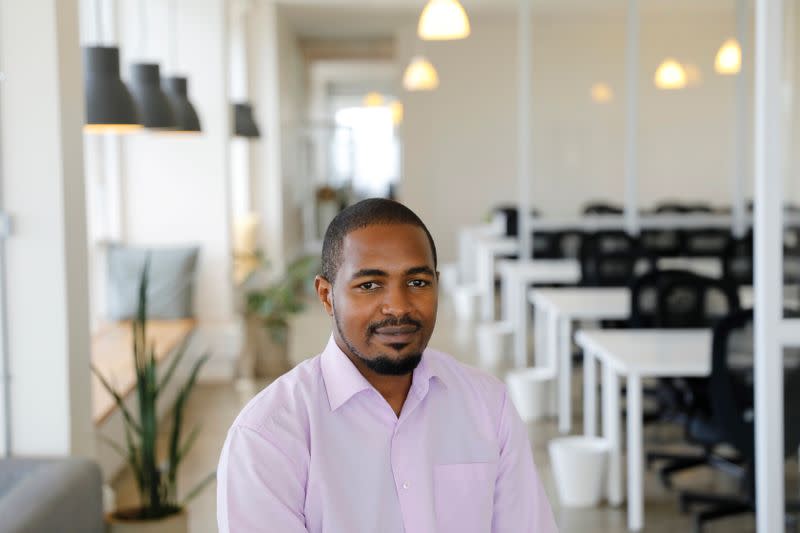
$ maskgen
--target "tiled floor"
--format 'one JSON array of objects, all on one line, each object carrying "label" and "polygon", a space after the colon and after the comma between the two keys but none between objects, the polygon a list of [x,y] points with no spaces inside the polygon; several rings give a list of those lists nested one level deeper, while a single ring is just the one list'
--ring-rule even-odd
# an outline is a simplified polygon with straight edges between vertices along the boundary
[{"label": "tiled floor", "polygon": [[[198,422],[203,424],[201,436],[187,459],[180,476],[179,485],[185,491],[215,468],[221,447],[228,427],[243,405],[263,384],[241,384],[198,387],[190,403],[187,428]],[[604,532],[626,532],[626,515],[624,508],[600,507],[580,510],[561,508],[558,503],[547,454],[547,441],[557,435],[554,421],[548,420],[530,425],[530,431],[534,456],[546,485],[561,531],[565,533]],[[678,531],[691,531],[691,519],[678,512],[676,493],[663,489],[654,475],[648,472],[645,480],[646,492],[646,533],[674,533]],[[307,312],[297,318],[293,326],[291,345],[292,359],[297,361],[319,352],[326,342],[330,329],[327,316],[313,305]],[[473,334],[475,326],[458,324],[454,321],[447,302],[442,302],[436,331],[430,345],[449,352],[468,363],[475,363]],[[190,532],[195,533],[217,532],[215,513],[215,489],[212,484],[190,504]],[[695,489],[730,489],[730,484],[719,476],[700,469],[676,478],[676,484]],[[745,516],[716,522],[705,530],[709,533],[728,533],[751,532],[755,530],[753,516]],[[118,503],[136,503],[132,478],[124,474],[115,484]],[[665,443],[681,433],[662,428],[646,429],[645,437],[650,446]],[[576,423],[580,423],[580,413],[576,413]]]}]

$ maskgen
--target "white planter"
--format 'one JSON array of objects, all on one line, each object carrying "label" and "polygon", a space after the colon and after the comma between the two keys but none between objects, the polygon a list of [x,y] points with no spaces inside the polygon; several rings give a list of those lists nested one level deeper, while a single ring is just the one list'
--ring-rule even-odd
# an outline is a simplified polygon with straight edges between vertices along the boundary
[{"label": "white planter", "polygon": [[188,516],[185,510],[181,512],[159,520],[138,521],[120,520],[113,517],[113,515],[108,515],[107,520],[109,533],[188,533]]},{"label": "white planter", "polygon": [[523,421],[528,422],[539,420],[548,413],[548,396],[553,376],[552,372],[546,369],[529,368],[510,372],[506,377],[506,383],[513,403]]},{"label": "white planter", "polygon": [[508,342],[513,331],[512,325],[507,322],[493,322],[479,325],[476,333],[479,359],[481,367],[488,369],[494,369],[499,368],[504,361],[508,346]]},{"label": "white planter", "polygon": [[585,507],[596,506],[602,498],[609,447],[606,441],[601,438],[576,436],[553,439],[548,446],[554,476],[560,501],[564,507]]}]

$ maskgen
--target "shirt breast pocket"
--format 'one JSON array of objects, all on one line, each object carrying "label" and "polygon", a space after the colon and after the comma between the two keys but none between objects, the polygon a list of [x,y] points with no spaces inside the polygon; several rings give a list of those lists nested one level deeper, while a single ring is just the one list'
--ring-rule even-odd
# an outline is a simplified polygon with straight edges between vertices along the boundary
[{"label": "shirt breast pocket", "polygon": [[434,465],[434,492],[437,533],[491,533],[491,527],[497,463],[463,463],[457,464]]}]

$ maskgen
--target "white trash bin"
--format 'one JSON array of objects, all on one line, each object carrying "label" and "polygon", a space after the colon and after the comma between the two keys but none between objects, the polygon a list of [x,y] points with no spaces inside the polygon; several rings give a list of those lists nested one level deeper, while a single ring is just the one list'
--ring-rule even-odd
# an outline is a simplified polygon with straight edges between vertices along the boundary
[{"label": "white trash bin", "polygon": [[491,322],[479,325],[476,331],[479,360],[482,368],[489,369],[495,369],[499,367],[503,361],[508,347],[510,336],[513,331],[513,326],[508,322]]},{"label": "white trash bin", "polygon": [[479,290],[476,285],[458,285],[453,292],[453,301],[457,318],[462,321],[467,322],[472,322],[475,318],[476,314],[477,300]]},{"label": "white trash bin", "polygon": [[527,368],[511,371],[506,377],[506,382],[511,399],[520,416],[525,423],[543,418],[547,413],[547,401],[550,384],[554,377],[550,369]]},{"label": "white trash bin", "polygon": [[604,493],[604,485],[609,447],[605,439],[595,437],[573,436],[553,439],[548,446],[552,469],[561,504],[566,507],[587,507],[596,506],[600,501]]}]

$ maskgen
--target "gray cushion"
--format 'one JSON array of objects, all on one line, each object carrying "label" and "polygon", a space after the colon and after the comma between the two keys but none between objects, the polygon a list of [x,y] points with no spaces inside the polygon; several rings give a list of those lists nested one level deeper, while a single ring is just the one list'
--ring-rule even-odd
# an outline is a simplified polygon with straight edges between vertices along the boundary
[{"label": "gray cushion", "polygon": [[0,533],[37,533],[48,532],[103,533],[105,529],[102,496],[102,477],[99,467],[90,460],[73,458],[60,460],[0,459],[0,483],[7,484],[0,499]]},{"label": "gray cushion", "polygon": [[147,298],[147,319],[173,319],[188,318],[192,316],[194,282],[199,251],[199,247],[163,248],[151,248],[110,245],[107,255],[108,279],[108,320],[123,320],[135,318],[138,306],[138,291],[142,272],[148,255],[150,260]]}]

